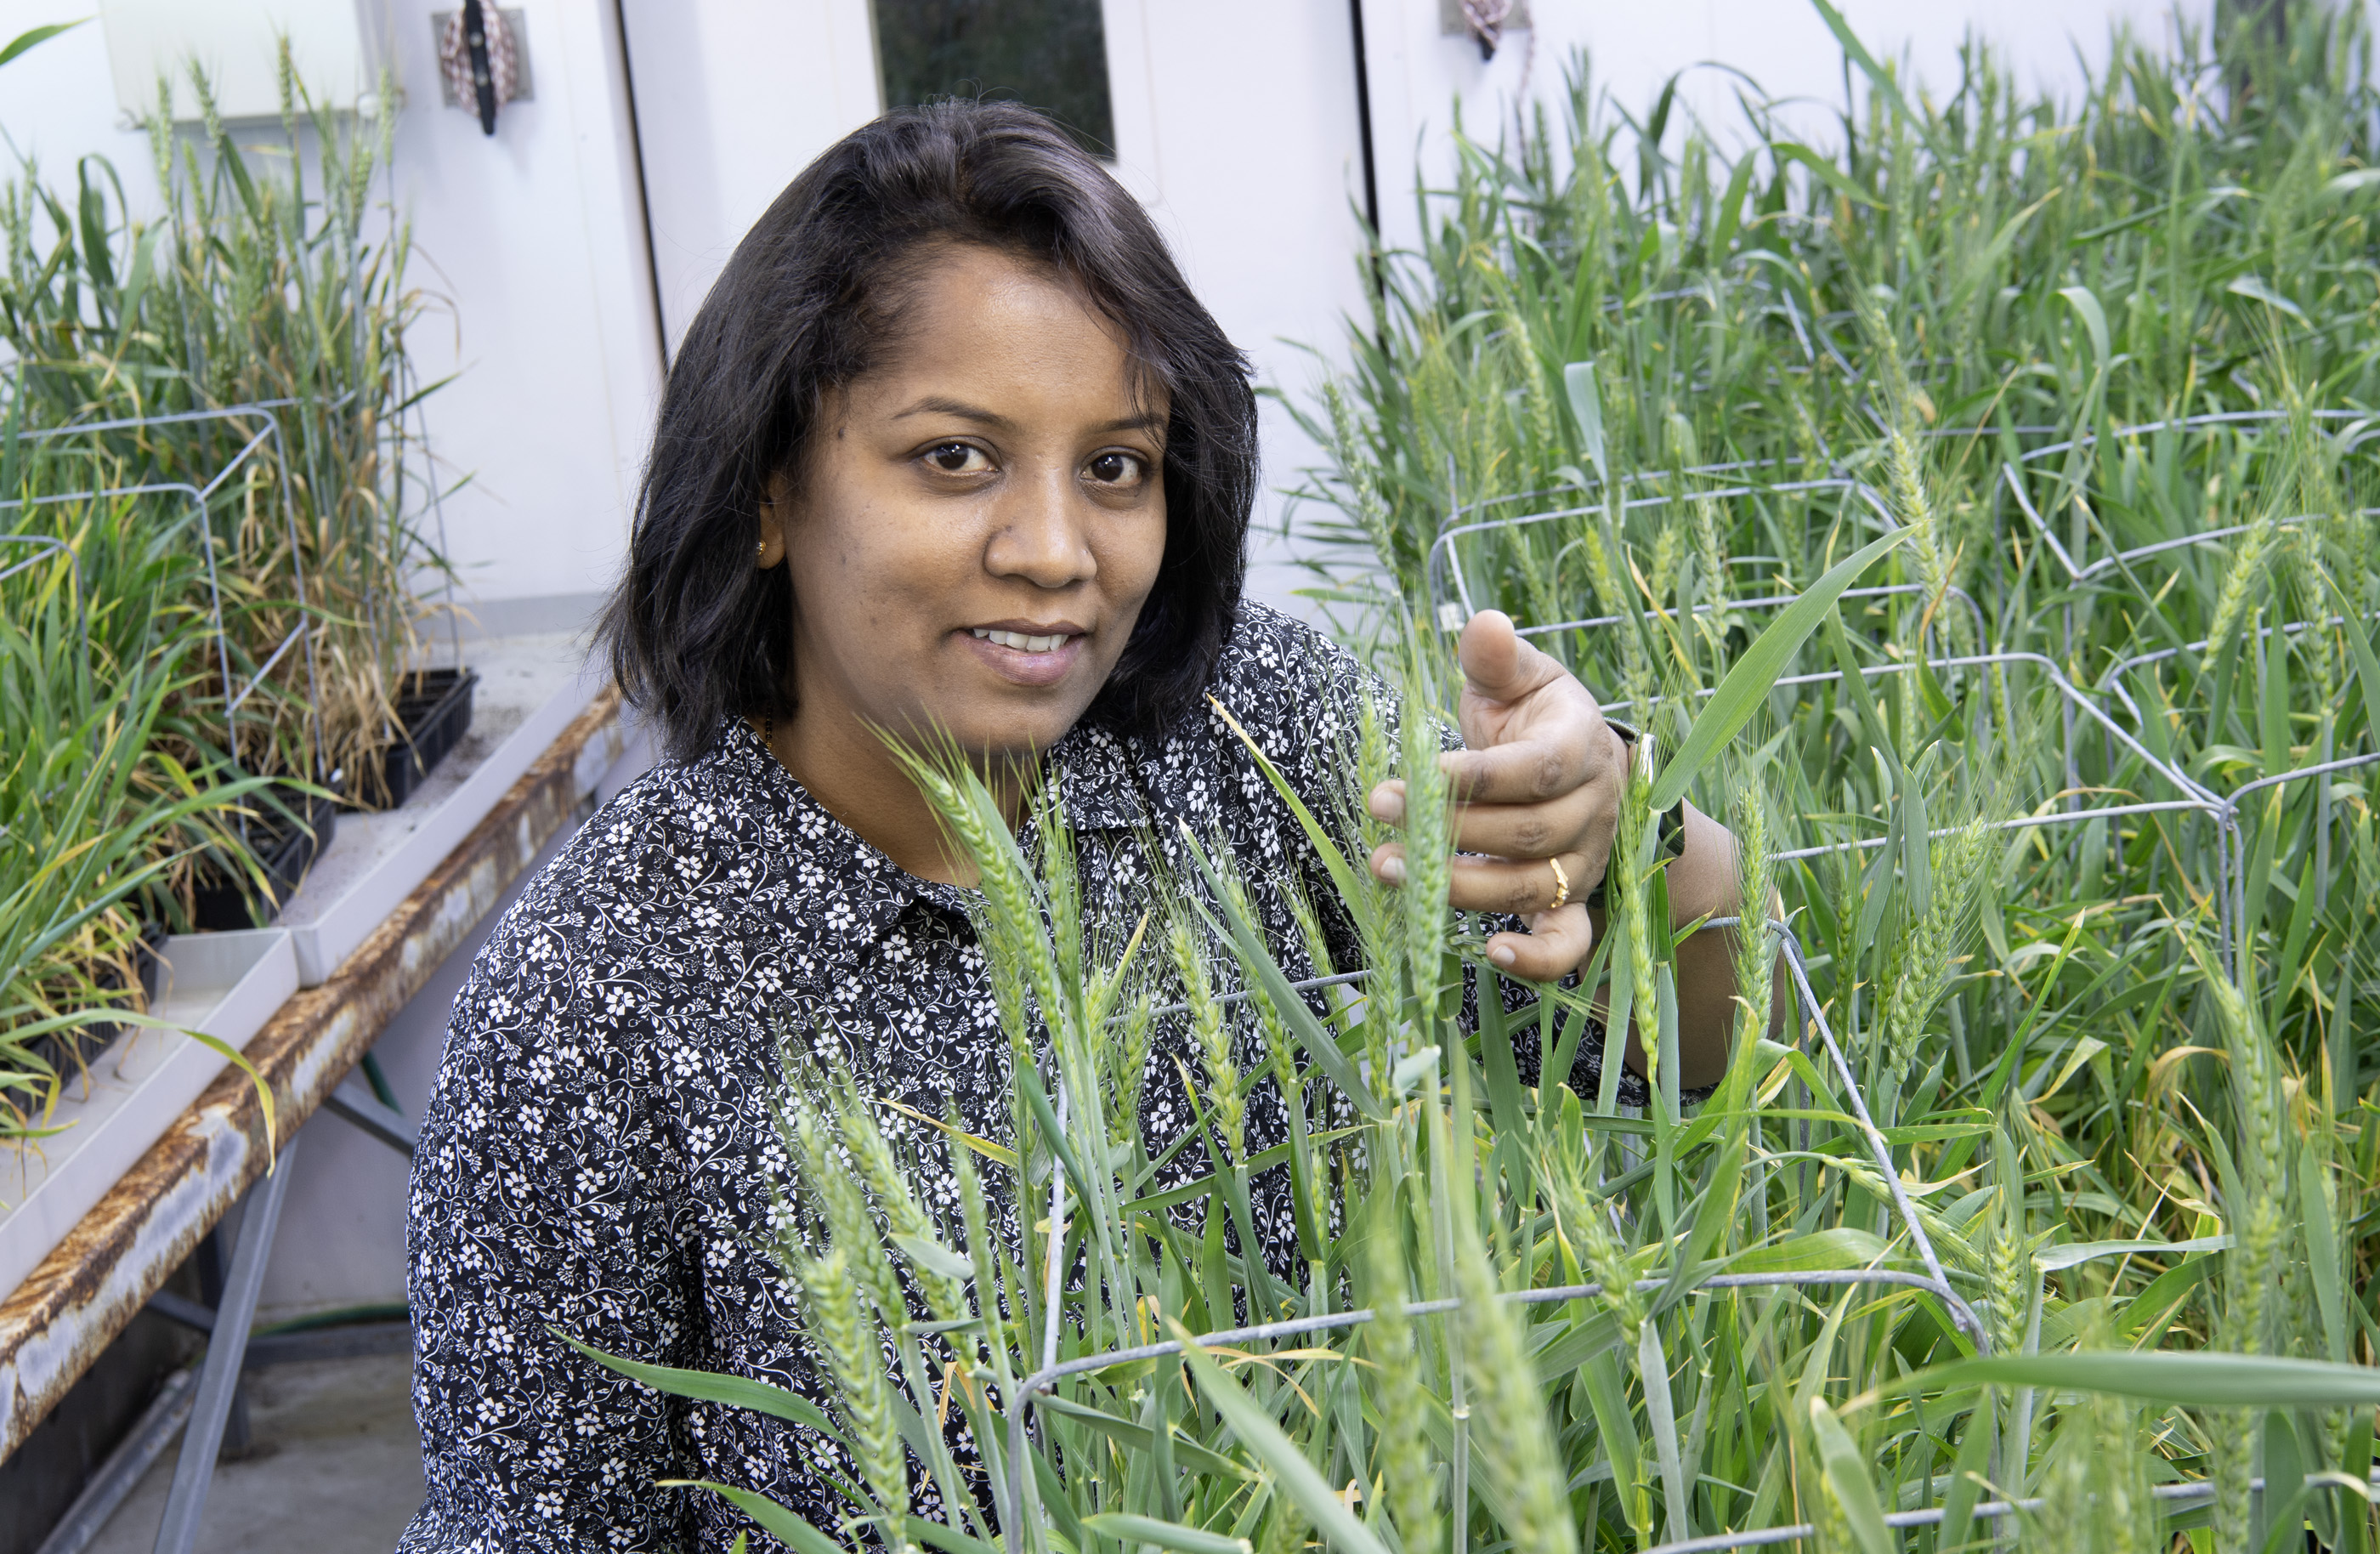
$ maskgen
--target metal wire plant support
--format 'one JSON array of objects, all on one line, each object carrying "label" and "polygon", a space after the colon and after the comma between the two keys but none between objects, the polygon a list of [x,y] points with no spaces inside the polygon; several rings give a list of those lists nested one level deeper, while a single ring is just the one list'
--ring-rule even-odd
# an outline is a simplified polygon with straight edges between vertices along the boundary
[{"label": "metal wire plant support", "polygon": [[[227,760],[242,775],[236,720],[238,710],[295,647],[304,645],[310,728],[316,774],[321,776],[324,757],[319,679],[298,528],[286,478],[279,481],[283,522],[290,549],[298,621],[243,685],[237,684],[225,620],[216,538],[208,516],[208,502],[269,442],[285,472],[288,464],[280,419],[274,412],[297,403],[285,398],[224,407],[27,430],[18,434],[28,442],[172,424],[253,418],[265,422],[202,486],[182,481],[143,483],[0,501],[0,511],[133,496],[177,496],[187,501],[201,538],[225,711]],[[239,821],[244,835],[248,819]]]},{"label": "metal wire plant support", "polygon": [[[316,608],[310,601],[291,483],[286,435],[279,414],[309,402],[282,396],[207,409],[26,429],[16,434],[25,441],[42,441],[176,424],[257,419],[264,423],[201,485],[170,481],[97,489],[0,502],[0,510],[124,496],[178,495],[190,502],[202,539],[232,768],[242,772],[233,716],[294,648],[303,647],[314,776],[335,784],[345,774],[329,770],[322,714],[322,699],[313,624]],[[298,620],[244,684],[237,684],[224,613],[215,535],[206,515],[207,504],[267,444],[284,477],[276,482],[284,532],[288,544]],[[436,536],[435,556],[454,662],[462,664],[461,606],[456,598],[441,489],[436,478],[422,391],[408,361],[403,369],[411,428],[401,416],[382,434],[393,452],[394,489],[403,492],[408,443],[419,447],[425,500],[412,520],[427,516]],[[339,409],[356,397],[352,389],[319,405],[325,411]]]},{"label": "metal wire plant support", "polygon": [[[2078,562],[2026,492],[2023,475],[2054,455],[2082,453],[2095,448],[2104,434],[2092,433],[2031,449],[2003,465],[2003,477],[2017,504],[2072,581],[2080,584],[2110,570],[2120,570],[2134,561],[2168,551],[2210,543],[2244,532],[2252,524],[2216,528],[2113,553],[2094,561]],[[2107,440],[2126,440],[2157,432],[2204,431],[2217,428],[2259,426],[2288,421],[2290,411],[2267,409],[2209,413],[2116,428],[2104,435]],[[2380,431],[2380,420],[2365,411],[2319,408],[2306,413],[2308,419],[2316,422],[2362,423]],[[2054,507],[2082,494],[2067,473],[2060,471]],[[2275,520],[2279,527],[2295,527],[2341,515],[2298,515]],[[2088,527],[2113,541],[2095,514],[2085,504],[2081,510]],[[2350,442],[2350,450],[2366,439],[2360,436]]]},{"label": "metal wire plant support", "polygon": [[[1720,1550],[1770,1545],[1812,1536],[1817,1530],[1815,1524],[1804,1523],[1700,1536],[1650,1546],[1643,1554],[1712,1554]],[[2192,1481],[2151,1487],[2151,1497],[2163,1501],[2187,1503],[2213,1499],[2216,1487],[2209,1481]],[[1895,1531],[1940,1524],[1947,1515],[1942,1507],[1930,1507],[1883,1514],[1883,1525]],[[1973,1510],[1973,1516],[1997,1520],[2042,1507],[2046,1502],[2038,1498],[2015,1500],[1997,1499],[1979,1501]],[[2263,1494],[2267,1480],[2257,1476],[2250,1481],[2251,1491]],[[2380,1470],[2375,1470],[2372,1482],[2380,1488]]]},{"label": "metal wire plant support", "polygon": [[[1807,1270],[1709,1275],[1693,1281],[1690,1291],[1784,1287],[1834,1287],[1877,1283],[1914,1289],[1934,1296],[1980,1354],[1991,1353],[1987,1329],[1970,1304],[1954,1290],[1893,1161],[1889,1143],[1869,1111],[1861,1087],[1809,982],[1802,945],[1789,925],[1773,919],[1765,925],[1782,950],[1805,1031],[1815,1031],[1892,1199],[1894,1209],[1925,1270],[1922,1273],[1885,1269]],[[1020,1517],[1025,1501],[1026,1437],[1035,1401],[1068,1376],[1182,1353],[1183,1342],[1167,1341],[1058,1360],[1061,1309],[1059,1260],[1067,1210],[1064,1172],[1052,1172],[1049,1210],[1050,1254],[1046,1275],[1052,1296],[1046,1307],[1040,1368],[1023,1381],[1008,1403],[1007,1505],[1014,1512],[1002,1518],[1007,1554],[1026,1554]],[[1263,1342],[1364,1325],[1376,1319],[1373,1309],[1363,1309],[1225,1329],[1196,1336],[1197,1345]],[[1512,1292],[1500,1297],[1512,1305],[1539,1305],[1601,1295],[1603,1284],[1589,1282]],[[1414,1317],[1457,1312],[1465,1304],[1460,1297],[1409,1303],[1404,1310]],[[1300,992],[1360,982],[1369,974],[1355,972],[1291,983]],[[1803,1529],[1740,1535],[1739,1542],[1776,1541],[1808,1533]],[[1737,928],[1741,918],[1712,917],[1697,931]],[[1637,1280],[1634,1290],[1651,1293],[1670,1287],[1666,1278]],[[1068,1115],[1068,1097],[1062,1082],[1056,1102],[1062,1128]],[[1218,1004],[1237,1003],[1254,996],[1245,992],[1218,996]],[[1699,1540],[1675,1547],[1719,1548],[1734,1545]]]},{"label": "metal wire plant support", "polygon": [[[2245,920],[2246,869],[2241,865],[2246,850],[2239,821],[2243,801],[2261,792],[2380,763],[2380,750],[2339,758],[2330,758],[2325,750],[2325,759],[2251,781],[2224,795],[2192,783],[2206,796],[2208,811],[2219,828],[2218,861],[2223,865],[2218,885],[2228,968],[2236,984],[2241,973],[2240,947],[2230,927]],[[2209,645],[2204,640],[2180,648],[2163,650],[2118,662],[2102,677],[2099,686],[2120,701],[2138,725],[2145,721],[2137,702],[2122,684],[2122,676],[2134,669],[2173,659],[2185,651],[2201,651]],[[2317,797],[2316,844],[2324,867],[2317,871],[2317,907],[2325,904],[2329,833],[2329,796],[2325,783]],[[2254,635],[2259,647],[2271,637],[2361,623],[2335,616],[2320,621],[2294,622],[2259,628]]]},{"label": "metal wire plant support", "polygon": [[[2060,698],[2067,793],[2061,810],[1994,821],[1991,830],[2014,831],[2174,812],[2203,814],[2216,829],[2216,878],[2208,893],[2216,903],[2219,958],[2236,984],[2242,970],[2240,924],[2245,919],[2245,849],[2239,824],[2240,801],[2268,788],[2379,762],[2380,752],[2327,760],[2250,783],[2228,795],[2216,792],[2151,751],[2046,654],[1996,652],[1929,657],[1922,662],[1931,671],[2030,664],[2046,675]],[[1455,508],[1431,552],[1429,575],[1440,625],[1453,629],[1475,612],[1453,541],[1463,536],[1597,514],[1598,507],[1576,506],[1461,521],[1462,515],[1564,493],[1538,492]],[[2086,721],[2112,746],[2119,745],[2174,795],[2168,798],[2096,805],[2082,804],[2077,739]],[[2011,490],[2075,581],[2082,581],[2141,558],[2229,537],[2246,525],[2161,541],[2078,566],[2028,503],[2013,464],[2004,467]],[[1682,500],[1716,500],[1760,493],[1842,489],[1863,500],[1890,525],[1894,521],[1878,495],[1855,479],[1725,489],[1630,499],[1622,510],[1661,505]],[[2283,411],[2231,412],[2120,430],[2118,436],[2162,428],[2274,421]],[[2119,662],[2095,687],[2120,699],[2137,724],[2141,712],[2118,679],[2129,668],[2174,657],[2180,650],[2168,650]],[[1515,627],[1522,637],[1616,626],[1621,616],[1599,615]],[[1779,852],[1779,862],[1880,846],[1885,838],[1870,838]],[[1799,595],[1780,594],[1694,606],[1695,613],[1789,606]],[[1782,676],[1773,683],[1778,688],[1840,682],[1841,670]],[[1845,600],[1920,593],[1917,584],[1845,589]],[[1983,613],[1973,598],[1954,588],[1948,592],[1964,606],[1984,640]],[[2088,437],[2032,451],[2023,456],[2032,460],[2094,442]],[[1914,672],[1916,662],[1864,667],[1865,677]],[[1719,476],[1750,467],[1741,464],[1702,467],[1685,474]],[[2364,419],[2356,412],[2321,411],[2319,419]],[[2265,630],[2295,633],[2322,623],[2292,623]],[[1615,700],[1606,710],[1628,710],[1628,702]],[[1439,593],[1451,583],[1453,598]]]},{"label": "metal wire plant support", "polygon": [[[1500,530],[1511,530],[1603,513],[1600,504],[1534,508],[1464,520],[1463,516],[1583,494],[1576,487],[1530,492],[1453,505],[1431,547],[1425,565],[1435,616],[1442,629],[1458,629],[1476,611],[1456,542],[1468,536]],[[1810,480],[1737,484],[1707,490],[1624,499],[1620,504],[1622,513],[1670,505],[1682,501],[1723,501],[1758,495],[1790,496],[1835,492],[1865,503],[1889,528],[1897,524],[1880,494],[1863,481],[1849,477],[1832,476]],[[1772,460],[1698,467],[1679,472],[1685,476],[1722,477],[1777,464]],[[1599,620],[1540,625],[1532,630],[1542,633],[1603,623]],[[1623,479],[1622,485],[1656,477],[1637,476]]]},{"label": "metal wire plant support", "polygon": [[[2017,505],[2073,586],[2084,586],[2113,573],[2133,579],[2134,565],[2168,552],[2220,542],[2253,529],[2255,523],[2221,526],[2079,561],[2027,491],[2024,475],[2052,456],[2086,452],[2106,439],[2127,440],[2149,434],[2272,426],[2289,421],[2289,411],[2266,409],[2204,414],[2128,426],[2034,448],[2003,465],[2003,480]],[[2239,821],[2242,802],[2255,794],[2380,762],[2380,751],[2336,758],[2325,730],[2325,747],[2313,762],[2249,782],[2228,794],[2219,794],[2173,770],[2169,775],[2197,792],[2218,832],[2216,895],[2225,964],[2236,984],[2243,970],[2237,926],[2246,919],[2245,846]],[[2107,668],[2094,688],[2121,703],[2136,726],[2145,727],[2145,718],[2123,680],[2134,670],[2206,650],[2207,640],[2127,657]],[[2361,409],[2318,409],[2305,412],[2307,420],[2342,425],[2350,453],[2369,441],[2380,421]],[[2070,475],[2060,471],[2052,507],[2071,502],[2084,529],[2113,540]],[[2350,624],[2343,616],[2256,627],[2252,637],[2260,658],[2271,638]],[[2276,517],[2271,527],[2285,528],[2380,515],[2380,506]],[[2317,794],[2316,846],[2325,866],[2331,829],[2327,783]],[[2070,650],[2072,637],[2072,605],[2064,609]],[[2327,892],[2327,868],[2317,872],[2317,891]]]}]

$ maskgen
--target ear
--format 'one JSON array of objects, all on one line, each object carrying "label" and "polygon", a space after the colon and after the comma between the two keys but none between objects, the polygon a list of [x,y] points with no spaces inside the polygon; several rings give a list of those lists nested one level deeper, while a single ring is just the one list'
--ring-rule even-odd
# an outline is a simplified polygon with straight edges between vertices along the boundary
[{"label": "ear", "polygon": [[784,560],[786,552],[786,528],[794,497],[794,486],[786,474],[782,471],[770,476],[758,516],[756,566],[763,571],[774,568]]}]

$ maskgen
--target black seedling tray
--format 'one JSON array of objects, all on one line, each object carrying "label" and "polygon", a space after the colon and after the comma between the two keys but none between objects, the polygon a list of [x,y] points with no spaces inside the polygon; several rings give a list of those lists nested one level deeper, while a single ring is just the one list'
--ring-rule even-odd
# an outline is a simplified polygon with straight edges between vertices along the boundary
[{"label": "black seedling tray", "polygon": [[446,668],[419,671],[402,677],[395,710],[401,737],[384,754],[383,779],[388,807],[400,806],[437,764],[468,733],[473,714],[473,697],[478,676],[468,669]]},{"label": "black seedling tray", "polygon": [[[104,1022],[52,1032],[32,1039],[29,1050],[48,1063],[54,1073],[68,1076],[112,1043],[127,1027],[118,1022]],[[153,1009],[158,996],[163,964],[159,953],[168,934],[164,923],[145,919],[133,948],[134,973],[143,994],[142,1008]],[[95,979],[101,987],[114,992],[123,987],[123,974],[113,965],[103,968]]]},{"label": "black seedling tray", "polygon": [[247,847],[261,865],[269,889],[269,899],[253,900],[254,881],[244,870],[229,876],[218,866],[205,867],[193,896],[193,923],[200,932],[241,929],[268,925],[298,888],[313,861],[330,844],[336,819],[336,804],[330,798],[284,789],[276,795],[292,815],[304,818],[304,825],[293,825],[289,817],[261,804],[247,826]]}]

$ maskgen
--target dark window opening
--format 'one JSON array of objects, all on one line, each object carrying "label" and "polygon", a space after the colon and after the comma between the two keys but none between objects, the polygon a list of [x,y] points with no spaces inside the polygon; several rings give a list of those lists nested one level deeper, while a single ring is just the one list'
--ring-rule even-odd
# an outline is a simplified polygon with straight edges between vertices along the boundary
[{"label": "dark window opening", "polygon": [[885,104],[889,108],[953,96],[1021,102],[1048,113],[1086,150],[1103,157],[1113,156],[1112,117],[1100,0],[874,0],[876,35]]}]

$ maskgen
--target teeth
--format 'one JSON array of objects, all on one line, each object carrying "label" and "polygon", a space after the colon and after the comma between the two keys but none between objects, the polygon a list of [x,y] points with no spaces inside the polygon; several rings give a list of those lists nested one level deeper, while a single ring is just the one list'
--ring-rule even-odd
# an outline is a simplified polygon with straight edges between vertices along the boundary
[{"label": "teeth", "polygon": [[1066,635],[1028,636],[1019,633],[982,628],[969,628],[975,637],[1029,653],[1043,653],[1056,650],[1069,639]]}]

